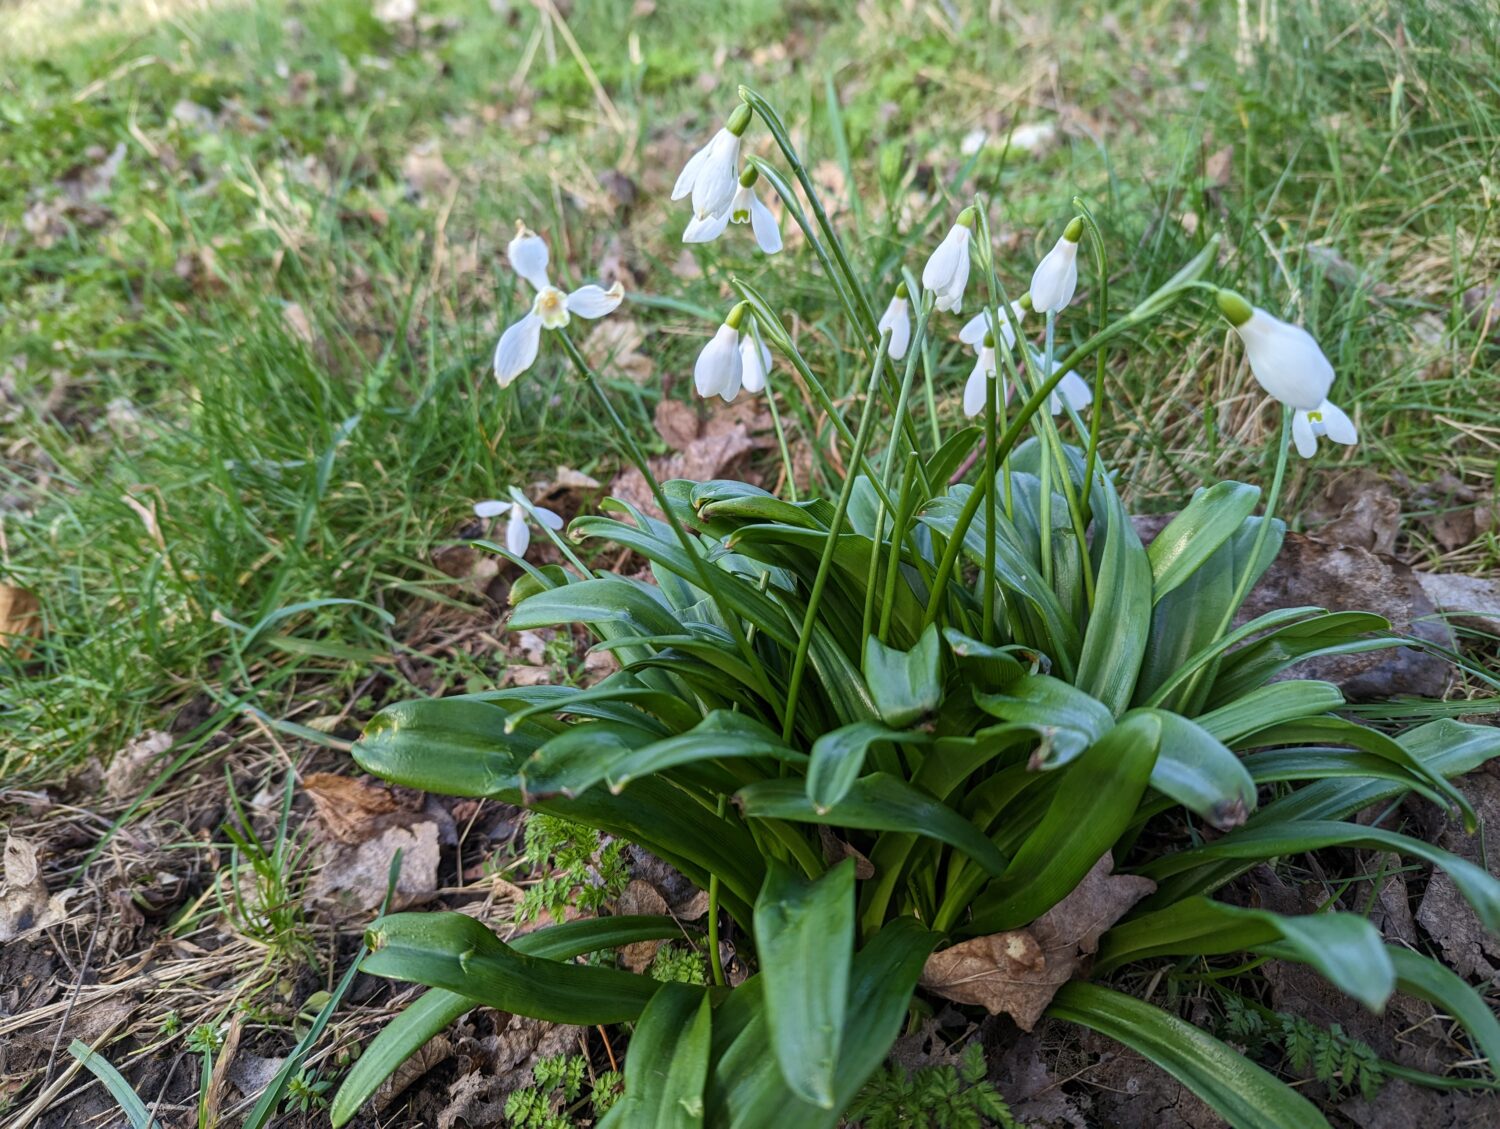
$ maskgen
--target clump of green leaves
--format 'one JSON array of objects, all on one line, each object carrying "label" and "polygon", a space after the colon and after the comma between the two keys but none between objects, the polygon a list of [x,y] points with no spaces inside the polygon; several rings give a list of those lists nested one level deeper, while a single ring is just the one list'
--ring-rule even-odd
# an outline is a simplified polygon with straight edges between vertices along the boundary
[{"label": "clump of green leaves", "polygon": [[567,819],[543,813],[531,813],[525,825],[522,861],[532,879],[514,913],[517,924],[531,924],[547,913],[560,922],[570,905],[586,912],[597,912],[607,903],[619,897],[630,880],[624,857],[625,842],[607,838],[596,830]]},{"label": "clump of green leaves", "polygon": [[1346,1034],[1337,1022],[1325,1030],[1303,1017],[1253,1007],[1230,995],[1225,1001],[1226,1012],[1221,1031],[1226,1037],[1243,1044],[1260,1058],[1279,1053],[1294,1074],[1311,1076],[1329,1088],[1330,1095],[1336,1100],[1356,1094],[1367,1100],[1374,1099],[1387,1078],[1383,1062],[1369,1045]]},{"label": "clump of green leaves", "polygon": [[992,1124],[1004,1129],[1018,1129],[1019,1125],[998,1090],[986,1078],[986,1065],[981,1045],[971,1042],[963,1051],[959,1064],[922,1067],[913,1072],[893,1062],[882,1066],[862,1088],[847,1112],[846,1125],[853,1129],[979,1129]]},{"label": "clump of green leaves", "polygon": [[[507,1097],[504,1109],[505,1123],[513,1129],[576,1129],[575,1115],[580,1112],[580,1101],[588,1084],[587,1075],[588,1063],[582,1055],[559,1055],[539,1059],[532,1068],[533,1086],[512,1091]],[[618,1072],[607,1071],[595,1076],[586,1104],[595,1117],[602,1116],[618,1099],[622,1082]]]},{"label": "clump of green leaves", "polygon": [[707,984],[708,977],[704,953],[687,944],[674,942],[663,945],[657,952],[648,970],[650,976],[659,981],[699,985]]}]

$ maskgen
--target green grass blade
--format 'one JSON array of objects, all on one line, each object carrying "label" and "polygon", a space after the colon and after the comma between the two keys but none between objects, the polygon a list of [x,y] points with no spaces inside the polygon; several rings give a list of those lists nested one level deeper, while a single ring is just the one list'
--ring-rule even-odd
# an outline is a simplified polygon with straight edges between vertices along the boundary
[{"label": "green grass blade", "polygon": [[127,1118],[132,1129],[160,1129],[160,1123],[153,1119],[142,1100],[129,1083],[111,1063],[80,1040],[74,1038],[68,1048],[69,1053],[101,1081]]}]

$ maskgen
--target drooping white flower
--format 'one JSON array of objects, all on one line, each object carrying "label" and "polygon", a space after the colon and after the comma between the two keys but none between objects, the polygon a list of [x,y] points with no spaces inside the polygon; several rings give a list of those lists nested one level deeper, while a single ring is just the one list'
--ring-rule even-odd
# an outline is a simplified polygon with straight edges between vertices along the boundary
[{"label": "drooping white flower", "polygon": [[508,512],[505,540],[506,549],[518,558],[523,558],[529,548],[531,537],[528,521],[534,521],[539,525],[555,530],[562,530],[564,523],[562,517],[548,508],[532,504],[527,507],[516,501],[507,502],[495,499],[487,499],[474,504],[473,510],[477,517],[488,520]]},{"label": "drooping white flower", "polygon": [[[1064,413],[1066,407],[1070,407],[1076,412],[1080,413],[1092,402],[1093,396],[1091,387],[1087,381],[1075,371],[1069,370],[1048,396],[1048,412],[1055,417]],[[1044,362],[1043,356],[1033,350],[1032,357],[1039,370]],[[1050,370],[1050,374],[1055,374],[1062,366],[1061,361],[1054,361]]]},{"label": "drooping white flower", "polygon": [[1231,291],[1219,290],[1215,298],[1221,311],[1243,341],[1252,374],[1267,393],[1291,408],[1311,413],[1323,407],[1335,377],[1332,366],[1312,335],[1301,327],[1282,321],[1260,308],[1251,306],[1243,297]]},{"label": "drooping white flower", "polygon": [[1346,413],[1325,399],[1316,409],[1308,410],[1297,409],[1294,413],[1292,423],[1292,438],[1296,449],[1303,458],[1311,458],[1316,454],[1318,438],[1324,436],[1337,443],[1345,445],[1354,445],[1359,441],[1356,428]]},{"label": "drooping white flower", "polygon": [[[1016,340],[1011,318],[1001,311],[998,328],[989,326],[991,311],[987,306],[967,322],[959,332],[960,342],[971,347],[978,346],[988,333],[1005,349],[1011,348]],[[1023,298],[1009,303],[1016,326],[1022,322],[1029,307]]]},{"label": "drooping white flower", "polygon": [[521,319],[507,328],[498,341],[493,364],[495,377],[502,388],[531,367],[539,351],[541,329],[565,328],[573,315],[589,319],[602,317],[616,309],[623,299],[624,289],[618,281],[607,290],[594,284],[585,285],[567,293],[552,285],[548,274],[549,256],[545,241],[518,221],[516,234],[507,247],[507,255],[513,269],[537,291],[532,307]]},{"label": "drooping white flower", "polygon": [[931,255],[924,267],[921,280],[923,288],[934,293],[936,310],[959,312],[970,269],[970,253],[971,227],[975,221],[972,207],[964,209],[947,235]]},{"label": "drooping white flower", "polygon": [[1063,235],[1036,267],[1031,281],[1030,292],[1032,307],[1042,314],[1061,312],[1072,301],[1078,281],[1077,256],[1083,225],[1081,219],[1076,218],[1069,223]]},{"label": "drooping white flower", "polygon": [[776,219],[768,207],[761,202],[753,187],[758,179],[758,172],[752,167],[745,171],[727,209],[717,215],[694,216],[684,231],[683,243],[703,243],[712,241],[725,231],[729,223],[749,224],[760,248],[766,254],[776,254],[784,247]]},{"label": "drooping white flower", "polygon": [[900,283],[879,321],[877,329],[882,334],[889,328],[891,334],[887,353],[892,359],[899,360],[904,357],[909,346],[912,332],[908,295],[905,283]]},{"label": "drooping white flower", "polygon": [[694,383],[698,395],[705,398],[718,395],[727,402],[733,400],[740,390],[743,374],[743,362],[740,349],[740,334],[737,326],[725,322],[718,330],[713,338],[702,349],[695,364]]},{"label": "drooping white flower", "polygon": [[992,343],[983,343],[979,348],[974,366],[966,382],[963,397],[963,410],[965,415],[971,418],[980,414],[984,409],[988,401],[988,381],[996,377],[996,352]]},{"label": "drooping white flower", "polygon": [[742,103],[730,116],[724,128],[720,129],[709,142],[689,159],[673,188],[672,199],[676,200],[691,195],[695,217],[700,219],[721,214],[727,211],[734,197],[740,173],[740,139],[750,119],[750,108]]},{"label": "drooping white flower", "polygon": [[752,318],[748,332],[741,332],[739,344],[739,352],[741,360],[741,387],[748,393],[759,393],[766,388],[772,363],[772,354],[762,339],[757,325]]}]

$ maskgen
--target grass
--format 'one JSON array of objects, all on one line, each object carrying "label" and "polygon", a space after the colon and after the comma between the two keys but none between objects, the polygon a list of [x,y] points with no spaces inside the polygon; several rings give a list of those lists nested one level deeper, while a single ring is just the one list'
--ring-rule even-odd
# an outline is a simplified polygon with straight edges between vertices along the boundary
[{"label": "grass", "polygon": [[[0,647],[0,791],[52,786],[152,729],[177,737],[168,764],[216,765],[266,734],[250,713],[348,734],[384,700],[494,684],[504,658],[488,648],[433,647],[444,632],[491,627],[496,612],[437,566],[435,552],[474,533],[469,504],[571,467],[607,482],[621,461],[557,351],[503,395],[486,373],[495,338],[524,300],[502,262],[515,217],[550,235],[556,269],[573,282],[624,273],[655,372],[643,383],[608,374],[645,437],[657,399],[687,397],[692,359],[738,272],[780,301],[813,365],[843,397],[860,381],[833,337],[816,263],[796,237],[769,263],[738,233],[695,255],[676,242],[686,213],[665,199],[679,165],[731,107],[739,80],[760,88],[820,159],[813,170],[883,295],[977,189],[991,196],[1006,285],[1018,292],[1081,194],[1103,221],[1119,306],[1159,284],[1215,230],[1226,245],[1218,277],[1314,329],[1342,374],[1336,395],[1361,425],[1361,446],[1294,469],[1293,518],[1347,465],[1426,484],[1447,471],[1494,504],[1500,364],[1494,323],[1474,319],[1464,299],[1500,274],[1500,92],[1490,64],[1500,51],[1500,16],[1485,3],[1285,3],[1271,23],[1240,28],[1235,6],[1156,2],[1001,4],[578,2],[564,19],[547,0],[494,12],[485,0],[425,2],[416,25],[384,26],[363,1],[20,3],[6,5],[0,62],[0,580],[38,595],[45,629],[28,647]],[[1193,306],[1154,329],[1111,369],[1105,430],[1136,506],[1173,509],[1203,478],[1249,473],[1273,424],[1218,319]],[[1447,554],[1416,531],[1410,551],[1445,567],[1483,573],[1500,563],[1494,530]],[[956,345],[940,355],[944,422],[953,420],[967,363]],[[1034,151],[1005,141],[1017,125],[1056,131]],[[285,761],[264,757],[267,779],[284,780]],[[806,416],[790,413],[794,442],[807,440]]]}]

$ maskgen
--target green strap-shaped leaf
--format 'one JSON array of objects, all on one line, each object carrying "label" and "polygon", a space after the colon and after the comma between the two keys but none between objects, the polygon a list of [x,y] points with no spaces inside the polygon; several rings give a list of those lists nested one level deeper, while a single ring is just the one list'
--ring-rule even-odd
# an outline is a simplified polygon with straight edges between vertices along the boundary
[{"label": "green strap-shaped leaf", "polygon": [[1092,983],[1073,981],[1061,987],[1047,1014],[1093,1029],[1133,1049],[1175,1077],[1238,1129],[1329,1129],[1328,1122],[1311,1102],[1233,1049],[1196,1026],[1130,996]]},{"label": "green strap-shaped leaf", "polygon": [[1462,978],[1435,960],[1400,946],[1389,946],[1389,956],[1394,966],[1399,990],[1427,1001],[1458,1020],[1470,1035],[1479,1054],[1488,1059],[1491,1077],[1500,1077],[1500,1021],[1483,998]]},{"label": "green strap-shaped leaf", "polygon": [[1193,575],[1241,526],[1254,510],[1261,494],[1260,487],[1231,481],[1222,481],[1207,488],[1198,490],[1189,504],[1161,530],[1147,550],[1152,574],[1153,603],[1158,601]]},{"label": "green strap-shaped leaf", "polygon": [[1310,680],[1288,680],[1261,687],[1214,710],[1202,713],[1192,720],[1218,740],[1233,747],[1243,738],[1267,727],[1324,714],[1345,704],[1341,691],[1332,683]]},{"label": "green strap-shaped leaf", "polygon": [[833,1109],[835,1076],[844,1026],[854,940],[854,862],[848,859],[810,883],[773,860],[755,910],[755,942],[760,959],[772,1048],[790,1090],[803,1100],[823,1109]]},{"label": "green strap-shaped leaf", "polygon": [[[481,1002],[463,994],[432,987],[386,1024],[351,1067],[332,1103],[330,1114],[334,1129],[346,1124],[394,1071],[433,1037]],[[670,917],[629,915],[578,920],[543,928],[515,938],[510,948],[529,956],[564,961],[591,951],[613,948],[640,941],[681,937],[681,925]]]},{"label": "green strap-shaped leaf", "polygon": [[523,722],[512,733],[505,730],[510,713],[497,704],[465,698],[444,698],[396,703],[381,710],[370,721],[351,752],[361,769],[381,778],[405,786],[452,796],[487,797],[519,787],[518,771],[522,762],[555,732],[534,721]]},{"label": "green strap-shaped leaf", "polygon": [[491,930],[467,914],[430,913],[398,913],[377,919],[366,933],[371,952],[360,967],[369,974],[424,984],[465,995],[498,1009],[557,1023],[590,1025],[635,1020],[662,984],[650,978],[600,967],[583,966],[530,956],[500,941]]},{"label": "green strap-shaped leaf", "polygon": [[1103,974],[1124,963],[1164,955],[1214,955],[1260,948],[1274,942],[1284,942],[1287,957],[1314,967],[1337,988],[1379,1013],[1395,988],[1396,974],[1379,932],[1367,919],[1346,912],[1288,916],[1258,909],[1235,907],[1197,896],[1115,926],[1104,936],[1096,968]]},{"label": "green strap-shaped leaf", "polygon": [[883,742],[926,741],[926,735],[921,733],[907,733],[878,722],[865,721],[844,726],[823,734],[813,743],[805,786],[808,798],[819,811],[825,813],[844,798],[863,769],[870,746]]},{"label": "green strap-shaped leaf", "polygon": [[869,690],[884,722],[898,728],[913,724],[935,709],[942,700],[942,684],[940,676],[940,637],[936,624],[930,624],[913,647],[904,651],[885,646],[873,634],[864,641],[863,671]]},{"label": "green strap-shaped leaf", "polygon": [[704,1125],[704,1091],[709,1063],[712,1015],[709,996],[704,988],[668,982],[646,1006],[631,1038],[624,1069],[624,1093],[611,1114],[611,1123],[626,1129],[701,1129]]},{"label": "green strap-shaped leaf", "polygon": [[1123,503],[1106,475],[1099,474],[1094,494],[1103,496],[1106,509],[1095,517],[1107,522],[1096,581],[1094,606],[1089,616],[1075,678],[1077,687],[1100,701],[1114,716],[1122,714],[1131,702],[1148,639],[1152,601],[1152,567]]},{"label": "green strap-shaped leaf", "polygon": [[883,773],[874,773],[855,781],[842,801],[822,812],[809,800],[801,780],[779,779],[755,782],[738,791],[736,798],[746,816],[883,831],[908,832],[945,842],[972,858],[989,873],[998,875],[1005,870],[1006,860],[996,847],[970,822],[949,807],[897,777]]},{"label": "green strap-shaped leaf", "polygon": [[1332,612],[1312,619],[1286,625],[1226,655],[1213,682],[1208,702],[1213,705],[1231,701],[1267,682],[1278,673],[1297,662],[1317,656],[1355,653],[1404,645],[1402,640],[1388,634],[1369,639],[1371,633],[1390,632],[1389,621],[1377,615],[1363,612]]},{"label": "green strap-shaped leaf", "polygon": [[1141,868],[1141,872],[1151,877],[1173,875],[1193,868],[1203,862],[1222,859],[1263,860],[1337,846],[1351,846],[1390,851],[1417,858],[1442,869],[1477,912],[1482,924],[1489,930],[1500,931],[1500,881],[1473,863],[1417,839],[1380,828],[1334,821],[1308,820],[1284,825],[1273,824],[1242,827],[1209,844],[1162,857]]},{"label": "green strap-shaped leaf", "polygon": [[974,903],[972,920],[963,927],[965,932],[976,934],[995,933],[1029,923],[1069,894],[1127,827],[1149,781],[1161,740],[1161,722],[1150,713],[1138,713],[1124,718],[1065,770],[1040,825],[1026,837],[1003,876],[989,886]]},{"label": "green strap-shaped leaf", "polygon": [[577,622],[589,625],[614,622],[624,625],[635,635],[667,634],[680,629],[676,619],[664,604],[657,590],[645,584],[616,577],[586,580],[537,593],[520,603],[513,612],[509,625],[513,631],[565,625]]},{"label": "green strap-shaped leaf", "polygon": [[1125,715],[1149,714],[1160,725],[1160,746],[1150,779],[1151,786],[1202,817],[1217,828],[1225,829],[1243,824],[1256,804],[1256,789],[1250,774],[1234,753],[1193,721],[1163,710],[1138,710]]},{"label": "green strap-shaped leaf", "polygon": [[997,694],[975,694],[975,703],[988,713],[1014,724],[1032,726],[1046,738],[1038,756],[1039,768],[1054,769],[1069,763],[1100,738],[1115,724],[1109,709],[1095,698],[1065,681],[1042,674],[1024,676]]}]

